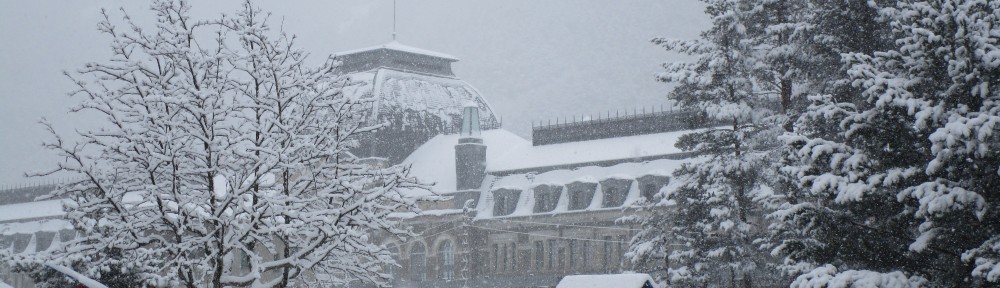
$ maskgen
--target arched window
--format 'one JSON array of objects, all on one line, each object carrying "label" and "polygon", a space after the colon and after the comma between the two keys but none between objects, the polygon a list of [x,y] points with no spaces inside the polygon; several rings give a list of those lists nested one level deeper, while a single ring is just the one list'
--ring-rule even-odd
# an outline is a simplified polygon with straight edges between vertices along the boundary
[{"label": "arched window", "polygon": [[440,263],[439,267],[440,275],[440,279],[445,280],[449,280],[453,279],[454,275],[454,250],[452,242],[449,240],[443,240],[439,245],[438,250],[439,256],[438,256]]},{"label": "arched window", "polygon": [[411,280],[416,281],[424,281],[426,278],[426,250],[425,246],[421,243],[414,243],[410,250],[410,272]]},{"label": "arched window", "polygon": [[396,272],[396,266],[399,262],[399,249],[397,245],[391,243],[387,245],[387,249],[390,254],[391,258],[393,259],[394,263],[386,266],[385,272],[390,275],[391,279],[397,279]]}]

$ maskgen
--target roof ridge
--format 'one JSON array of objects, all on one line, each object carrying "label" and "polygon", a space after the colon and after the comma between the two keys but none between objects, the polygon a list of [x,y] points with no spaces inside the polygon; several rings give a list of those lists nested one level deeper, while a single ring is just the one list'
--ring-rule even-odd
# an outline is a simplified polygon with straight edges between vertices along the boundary
[{"label": "roof ridge", "polygon": [[342,56],[383,49],[403,52],[439,58],[454,61],[459,61],[458,57],[448,54],[429,50],[415,47],[403,44],[395,40],[379,45],[334,53],[334,56]]}]

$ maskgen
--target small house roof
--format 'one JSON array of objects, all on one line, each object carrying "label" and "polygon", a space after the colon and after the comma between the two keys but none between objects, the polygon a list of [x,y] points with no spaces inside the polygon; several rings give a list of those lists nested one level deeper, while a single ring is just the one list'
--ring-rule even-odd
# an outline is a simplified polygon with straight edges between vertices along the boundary
[{"label": "small house roof", "polygon": [[557,284],[556,288],[650,288],[655,287],[653,279],[647,274],[631,273],[633,274],[615,274],[593,275],[572,275],[566,276]]}]

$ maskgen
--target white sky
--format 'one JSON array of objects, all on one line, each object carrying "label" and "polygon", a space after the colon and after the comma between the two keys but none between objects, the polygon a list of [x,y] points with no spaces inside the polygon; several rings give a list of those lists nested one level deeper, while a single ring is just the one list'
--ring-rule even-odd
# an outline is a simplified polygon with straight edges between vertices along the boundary
[{"label": "white sky", "polygon": [[[462,60],[453,65],[456,74],[480,90],[504,120],[504,127],[530,140],[530,122],[558,117],[599,113],[611,110],[665,104],[669,85],[654,81],[653,76],[661,63],[679,59],[649,42],[652,37],[695,38],[710,22],[698,0],[628,0],[622,1],[546,0],[463,1],[455,0],[398,0],[398,40],[404,44],[454,55]],[[116,10],[122,6],[137,20],[150,15],[142,1],[0,1],[0,187],[42,181],[23,177],[23,172],[53,167],[60,158],[40,146],[49,136],[37,122],[44,116],[63,134],[96,126],[97,117],[67,113],[68,107],[80,100],[67,96],[73,85],[61,74],[65,70],[74,70],[87,62],[107,60],[109,39],[96,30],[100,7]],[[392,0],[339,0],[333,1],[275,1],[261,3],[262,8],[273,13],[271,25],[278,26],[283,20],[285,30],[297,35],[299,47],[312,53],[311,59],[317,61],[335,52],[382,44],[391,40],[392,20]],[[197,19],[235,11],[242,1],[193,1],[193,14]]]}]

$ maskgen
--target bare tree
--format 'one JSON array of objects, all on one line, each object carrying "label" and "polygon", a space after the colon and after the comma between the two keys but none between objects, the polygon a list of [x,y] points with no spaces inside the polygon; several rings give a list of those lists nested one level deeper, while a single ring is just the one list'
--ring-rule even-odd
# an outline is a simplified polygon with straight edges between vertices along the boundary
[{"label": "bare tree", "polygon": [[[46,145],[66,158],[51,173],[62,171],[80,175],[82,180],[62,185],[52,196],[68,196],[67,217],[82,236],[49,253],[39,254],[22,262],[88,263],[83,272],[94,277],[115,269],[135,273],[150,286],[217,287],[230,286],[285,287],[307,279],[340,282],[358,279],[384,285],[388,277],[379,268],[393,261],[386,250],[368,240],[369,232],[409,233],[387,216],[394,211],[413,211],[418,199],[406,197],[402,190],[422,188],[403,166],[387,166],[353,156],[349,151],[359,145],[359,136],[381,128],[364,124],[366,101],[345,96],[341,88],[352,83],[348,77],[334,74],[334,58],[314,68],[305,65],[306,53],[294,47],[294,37],[268,27],[267,15],[247,2],[237,14],[206,21],[193,21],[188,14],[191,7],[183,1],[156,1],[151,5],[157,22],[150,30],[136,23],[125,14],[120,28],[105,11],[99,30],[112,37],[113,58],[106,62],[88,64],[76,73],[66,73],[80,88],[72,94],[86,98],[74,111],[92,110],[103,114],[108,124],[100,130],[79,132],[83,140],[72,144],[48,125],[56,140]],[[117,251],[112,258],[105,251]]]}]

